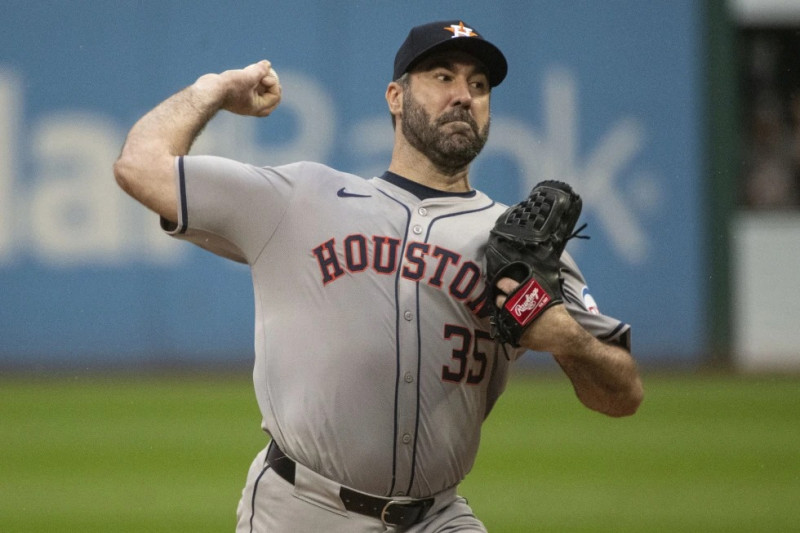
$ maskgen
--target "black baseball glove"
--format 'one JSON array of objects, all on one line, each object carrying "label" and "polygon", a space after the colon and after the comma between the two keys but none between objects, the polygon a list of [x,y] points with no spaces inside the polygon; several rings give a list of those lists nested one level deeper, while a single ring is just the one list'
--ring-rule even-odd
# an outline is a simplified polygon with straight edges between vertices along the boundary
[{"label": "black baseball glove", "polygon": [[[561,291],[560,258],[569,239],[578,235],[573,230],[581,213],[582,200],[567,183],[556,181],[543,181],[535,186],[527,199],[507,209],[497,220],[491,232],[485,254],[490,316],[493,338],[516,347],[525,328],[550,306],[563,301]],[[498,281],[506,276],[521,283],[518,287],[508,295],[503,307],[496,306],[496,297],[502,293],[496,286]]]}]

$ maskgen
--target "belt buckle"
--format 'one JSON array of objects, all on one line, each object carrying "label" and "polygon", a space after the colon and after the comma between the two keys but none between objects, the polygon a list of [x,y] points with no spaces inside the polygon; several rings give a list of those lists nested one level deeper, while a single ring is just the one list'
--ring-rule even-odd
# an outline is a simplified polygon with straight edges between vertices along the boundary
[{"label": "belt buckle", "polygon": [[381,512],[380,517],[383,524],[385,527],[401,525],[403,524],[401,522],[395,523],[391,522],[387,522],[387,515],[391,506],[395,505],[406,506],[413,503],[413,501],[409,500],[408,501],[391,499],[386,503]]}]

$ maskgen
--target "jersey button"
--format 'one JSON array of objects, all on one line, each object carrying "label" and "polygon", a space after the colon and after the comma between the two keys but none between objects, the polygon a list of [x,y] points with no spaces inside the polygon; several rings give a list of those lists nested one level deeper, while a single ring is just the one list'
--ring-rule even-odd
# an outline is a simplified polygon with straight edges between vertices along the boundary
[{"label": "jersey button", "polygon": [[422,216],[426,216],[428,212],[428,210],[424,207],[420,207],[418,210],[418,214]]},{"label": "jersey button", "polygon": [[410,311],[408,310],[404,312],[403,317],[404,315],[405,320],[410,321],[413,319],[413,313]]},{"label": "jersey button", "polygon": [[410,434],[407,433],[402,436],[402,441],[404,444],[408,444],[410,443],[412,439],[410,435]]},{"label": "jersey button", "polygon": [[414,380],[414,378],[411,372],[407,372],[404,376],[404,379],[406,383],[412,383]]},{"label": "jersey button", "polygon": [[422,234],[423,230],[422,226],[418,225],[415,225],[412,229],[413,233],[417,235],[418,235]]}]

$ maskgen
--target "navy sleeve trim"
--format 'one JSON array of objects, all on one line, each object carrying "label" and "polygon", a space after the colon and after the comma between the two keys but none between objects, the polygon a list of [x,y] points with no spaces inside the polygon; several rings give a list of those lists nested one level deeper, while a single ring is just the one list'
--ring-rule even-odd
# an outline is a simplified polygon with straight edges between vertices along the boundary
[{"label": "navy sleeve trim", "polygon": [[186,233],[188,226],[188,210],[186,198],[185,173],[184,166],[184,156],[179,156],[178,160],[179,182],[179,204],[181,212],[180,215],[178,234],[182,234]]},{"label": "navy sleeve trim", "polygon": [[[631,349],[630,329],[626,323],[620,323],[613,331],[606,335],[598,337],[599,339],[603,341],[615,343],[629,350]],[[624,329],[626,330],[620,334],[620,333]]]}]

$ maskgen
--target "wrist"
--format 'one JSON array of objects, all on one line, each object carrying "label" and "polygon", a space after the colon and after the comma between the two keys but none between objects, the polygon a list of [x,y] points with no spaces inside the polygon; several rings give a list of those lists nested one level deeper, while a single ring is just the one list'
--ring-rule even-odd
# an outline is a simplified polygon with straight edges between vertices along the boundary
[{"label": "wrist", "polygon": [[202,107],[209,107],[217,111],[222,107],[227,95],[227,93],[223,78],[220,74],[205,74],[197,79],[189,88],[196,102]]},{"label": "wrist", "polygon": [[528,327],[521,340],[523,345],[527,348],[537,351],[549,352],[555,355],[561,355],[574,357],[587,352],[596,339],[581,326],[567,311],[563,304],[558,304],[544,311],[536,321]]},{"label": "wrist", "polygon": [[577,323],[573,319],[573,324],[564,328],[561,335],[559,337],[557,346],[550,352],[557,357],[566,357],[576,359],[586,359],[588,354],[593,353],[593,348],[599,341]]}]

